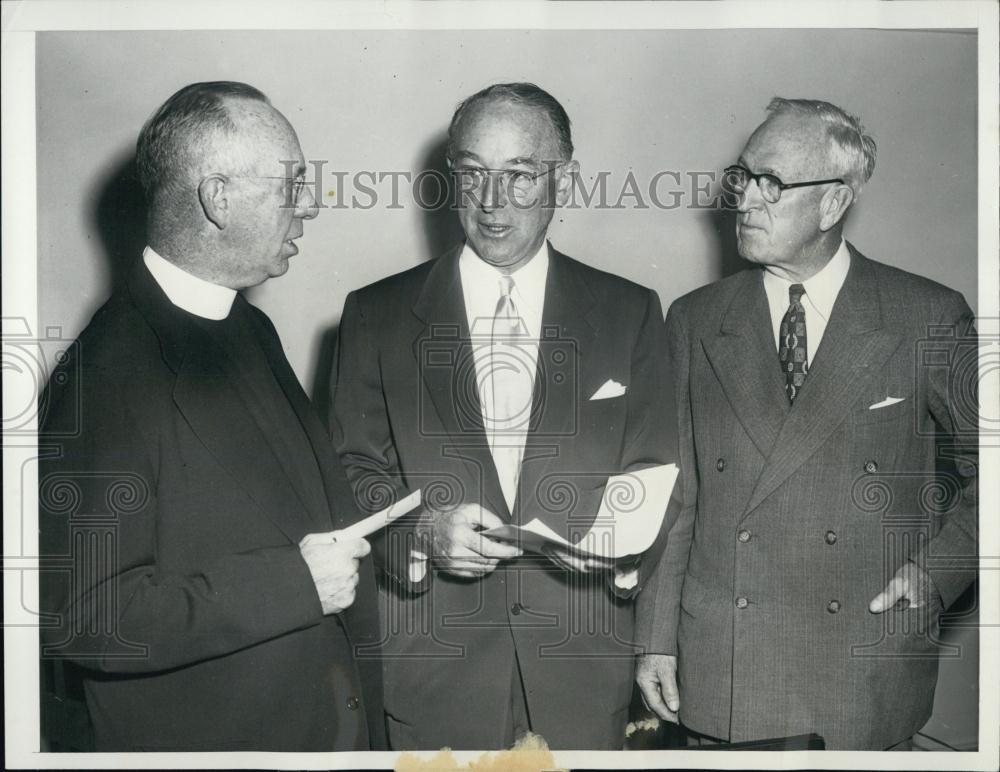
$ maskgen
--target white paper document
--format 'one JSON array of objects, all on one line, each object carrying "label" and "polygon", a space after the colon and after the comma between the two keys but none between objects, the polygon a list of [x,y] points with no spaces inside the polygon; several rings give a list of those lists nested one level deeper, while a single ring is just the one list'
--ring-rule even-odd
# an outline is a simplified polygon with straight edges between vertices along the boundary
[{"label": "white paper document", "polygon": [[589,555],[611,559],[640,554],[652,546],[659,532],[678,473],[678,468],[674,463],[614,476],[608,479],[598,514],[588,532],[576,543],[569,542],[537,518],[521,526],[507,525],[483,531],[483,535],[502,540],[516,542],[524,549],[539,552],[547,545],[555,545]]},{"label": "white paper document", "polygon": [[338,541],[343,541],[367,537],[413,510],[421,504],[421,489],[414,492],[385,509],[361,520],[344,529],[332,532],[334,538]]}]

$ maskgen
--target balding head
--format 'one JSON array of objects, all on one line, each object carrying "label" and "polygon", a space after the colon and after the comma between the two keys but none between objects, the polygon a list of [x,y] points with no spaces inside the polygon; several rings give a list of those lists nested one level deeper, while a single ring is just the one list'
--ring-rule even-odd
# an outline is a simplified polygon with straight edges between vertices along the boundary
[{"label": "balding head", "polygon": [[164,103],[143,127],[137,142],[136,159],[138,175],[153,217],[161,210],[178,211],[192,205],[197,199],[191,196],[206,167],[225,168],[230,160],[238,161],[244,159],[224,157],[233,154],[240,155],[240,150],[233,141],[239,130],[233,114],[249,104],[270,105],[267,97],[257,89],[244,83],[221,81],[191,84],[179,90]]},{"label": "balding head", "polygon": [[157,252],[189,272],[214,283],[238,289],[259,283],[288,270],[288,259],[298,252],[293,241],[303,234],[301,221],[316,216],[316,205],[310,193],[301,193],[305,163],[295,130],[260,91],[243,83],[214,82],[188,85],[169,98],[142,129],[137,146],[138,173],[149,203],[149,243]]}]

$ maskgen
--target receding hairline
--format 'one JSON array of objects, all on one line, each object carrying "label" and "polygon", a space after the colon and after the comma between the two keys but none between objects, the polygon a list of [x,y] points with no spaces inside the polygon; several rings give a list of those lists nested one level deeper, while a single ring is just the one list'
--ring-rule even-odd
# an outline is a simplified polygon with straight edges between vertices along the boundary
[{"label": "receding hairline", "polygon": [[517,111],[526,111],[536,115],[547,128],[548,138],[555,148],[559,156],[563,155],[559,131],[544,106],[527,103],[507,94],[500,93],[481,97],[464,109],[453,127],[449,141],[450,149],[457,154],[461,152],[456,140],[470,120],[478,117],[480,113],[488,109],[500,106],[505,107],[512,112]]}]

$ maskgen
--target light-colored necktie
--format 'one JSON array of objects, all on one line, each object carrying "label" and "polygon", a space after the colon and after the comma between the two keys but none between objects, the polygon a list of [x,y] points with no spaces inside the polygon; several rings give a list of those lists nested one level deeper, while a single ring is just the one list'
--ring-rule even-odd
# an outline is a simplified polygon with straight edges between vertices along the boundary
[{"label": "light-colored necktie", "polygon": [[489,402],[487,410],[485,429],[490,440],[491,451],[505,499],[511,512],[514,508],[525,437],[528,426],[533,385],[533,368],[529,369],[526,327],[520,317],[512,297],[515,282],[509,275],[500,278],[500,296],[493,317],[486,384]]}]

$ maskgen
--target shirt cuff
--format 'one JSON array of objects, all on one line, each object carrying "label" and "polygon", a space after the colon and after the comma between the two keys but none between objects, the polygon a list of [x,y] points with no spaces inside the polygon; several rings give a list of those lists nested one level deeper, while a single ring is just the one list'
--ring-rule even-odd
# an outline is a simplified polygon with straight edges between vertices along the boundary
[{"label": "shirt cuff", "polygon": [[614,573],[614,580],[615,586],[621,589],[628,590],[633,589],[638,583],[638,566],[634,565],[626,571],[616,567]]},{"label": "shirt cuff", "polygon": [[411,582],[418,583],[422,581],[426,575],[427,569],[428,556],[424,553],[414,549],[410,549],[410,562],[408,572],[408,577]]}]

